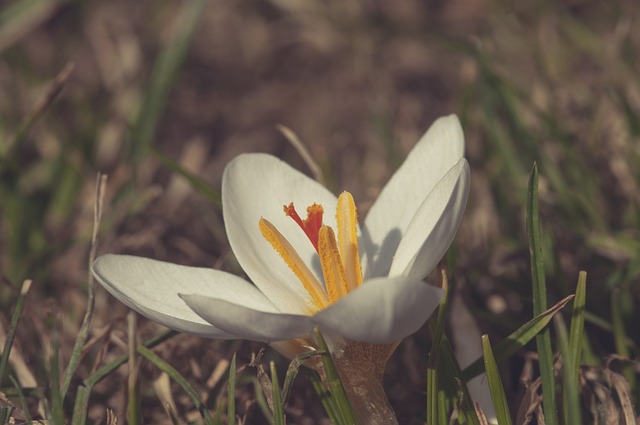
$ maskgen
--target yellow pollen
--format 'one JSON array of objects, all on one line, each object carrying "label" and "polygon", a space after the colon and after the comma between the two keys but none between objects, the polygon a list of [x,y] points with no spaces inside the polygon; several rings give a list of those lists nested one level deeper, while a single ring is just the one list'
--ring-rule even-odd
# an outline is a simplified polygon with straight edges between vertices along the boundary
[{"label": "yellow pollen", "polygon": [[259,227],[263,236],[283,259],[288,266],[298,278],[301,282],[303,286],[311,296],[312,300],[319,310],[326,308],[332,301],[330,302],[325,291],[314,275],[309,269],[292,246],[278,230],[268,221],[260,218]]},{"label": "yellow pollen", "polygon": [[344,270],[338,249],[334,232],[329,226],[322,226],[319,231],[318,244],[318,252],[324,277],[326,290],[331,304],[349,292]]},{"label": "yellow pollen", "polygon": [[277,229],[274,225],[265,219],[260,219],[259,227],[263,236],[281,257],[301,282],[303,286],[310,295],[315,308],[320,311],[338,300],[363,283],[363,277],[358,248],[357,229],[357,211],[352,195],[345,191],[338,198],[336,215],[337,227],[337,238],[332,228],[322,224],[322,206],[315,204],[308,209],[308,218],[304,221],[298,216],[292,203],[284,207],[285,214],[293,219],[307,235],[310,241],[316,249],[324,278],[324,288],[293,247]]},{"label": "yellow pollen", "polygon": [[338,241],[343,267],[345,272],[348,289],[350,291],[354,289],[362,283],[363,279],[359,253],[357,234],[357,212],[353,196],[348,192],[344,191],[338,198],[336,217],[337,223]]}]

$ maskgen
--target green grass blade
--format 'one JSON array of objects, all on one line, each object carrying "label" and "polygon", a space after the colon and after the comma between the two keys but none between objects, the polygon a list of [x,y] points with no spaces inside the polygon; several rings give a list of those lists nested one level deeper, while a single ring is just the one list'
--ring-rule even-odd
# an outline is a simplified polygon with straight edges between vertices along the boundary
[{"label": "green grass blade", "polygon": [[[626,342],[629,337],[624,323],[623,302],[631,298],[627,288],[621,288],[612,290],[611,297],[611,318],[614,342],[617,354],[624,358],[631,358],[631,353]],[[632,391],[636,388],[635,374],[630,364],[623,365],[623,375],[627,380]]]},{"label": "green grass blade", "polygon": [[235,425],[236,423],[235,393],[237,374],[237,364],[236,353],[234,353],[231,361],[229,370],[228,389],[227,415],[228,419],[228,425]]},{"label": "green grass blade", "polygon": [[25,0],[17,2],[3,2],[3,8],[0,12],[0,51],[3,51],[11,46],[23,36],[49,19],[64,2],[63,1],[39,0]]},{"label": "green grass blade", "polygon": [[581,361],[581,354],[583,350],[584,334],[585,309],[586,299],[586,281],[587,275],[585,271],[580,271],[573,306],[572,317],[569,340],[570,359],[565,360],[577,375]]},{"label": "green grass blade", "polygon": [[443,297],[440,302],[436,321],[434,325],[432,349],[429,355],[427,366],[427,425],[436,425],[438,422],[438,412],[441,410],[439,404],[438,373],[438,363],[444,329],[446,314],[446,310],[448,298],[448,281],[445,269],[441,269],[442,281],[442,289],[444,293]]},{"label": "green grass blade", "polygon": [[203,14],[202,12],[207,0],[193,0],[185,3],[183,14],[182,25],[176,37],[167,44],[165,49],[155,62],[150,81],[136,121],[134,127],[132,136],[133,140],[132,153],[134,157],[140,157],[150,145],[155,133],[157,125],[164,111],[169,93],[184,61],[195,29]]},{"label": "green grass blade", "polygon": [[[534,317],[542,314],[547,308],[546,285],[539,218],[538,197],[538,166],[534,164],[530,177],[527,198],[527,229],[531,262],[531,270],[533,286],[533,309]],[[542,378],[543,408],[545,419],[547,425],[558,425],[555,386],[554,363],[551,341],[550,329],[545,328],[536,336],[536,340],[541,378]]]},{"label": "green grass blade", "polygon": [[177,162],[171,158],[165,155],[153,147],[151,147],[150,150],[151,154],[159,160],[162,165],[187,180],[195,190],[208,199],[215,205],[221,208],[221,196],[219,192],[214,190],[208,183],[196,175],[188,171]]},{"label": "green grass blade", "polygon": [[340,423],[349,424],[358,424],[341,381],[327,345],[317,326],[314,330],[315,339],[322,353],[321,356],[326,377],[328,388],[337,404],[338,410],[342,419]]},{"label": "green grass blade", "polygon": [[89,399],[91,391],[91,388],[84,385],[77,386],[76,395],[71,423],[73,425],[85,425],[86,421],[87,412]]},{"label": "green grass blade", "polygon": [[137,352],[161,370],[168,374],[170,378],[180,385],[185,392],[191,399],[197,409],[204,420],[206,424],[213,424],[213,420],[210,414],[200,399],[197,393],[182,375],[174,368],[146,347],[142,345],[138,345]]},{"label": "green grass blade", "polygon": [[[250,379],[254,386],[254,392],[256,397],[256,401],[258,405],[264,416],[269,423],[273,423],[274,419],[271,409],[263,391],[264,387],[259,379],[255,377],[251,377]],[[266,378],[270,386],[271,382]]]},{"label": "green grass blade", "polygon": [[495,408],[496,416],[499,425],[511,425],[511,417],[507,401],[497,365],[491,347],[488,335],[483,335],[482,337],[483,355],[487,379],[493,404]]},{"label": "green grass blade", "polygon": [[13,406],[0,406],[0,425],[4,425],[9,422],[9,419],[13,410]]},{"label": "green grass blade", "polygon": [[[32,108],[29,114],[16,130],[12,140],[7,145],[1,147],[0,156],[0,170],[12,163],[12,158],[31,127],[48,109],[60,93],[68,81],[72,73],[74,67],[72,63],[68,63],[63,69],[55,78],[49,86],[45,94]],[[0,28],[0,45],[2,44],[1,37],[2,30]],[[0,22],[3,22],[1,16]]]},{"label": "green grass blade", "polygon": [[[72,421],[72,425],[84,425],[86,421],[89,397],[92,390],[95,385],[122,365],[126,363],[128,359],[129,355],[123,355],[94,372],[82,382],[84,383],[78,386],[74,406]],[[172,337],[179,333],[173,330],[169,330],[144,342],[142,347],[152,348]]]},{"label": "green grass blade", "polygon": [[285,425],[286,421],[285,418],[283,402],[276,369],[275,362],[271,361],[270,364],[270,370],[272,385],[272,393],[274,410],[273,413],[273,422],[271,422],[275,425]]},{"label": "green grass blade", "polygon": [[572,350],[576,349],[579,353],[579,347],[570,347],[566,326],[561,315],[554,316],[554,323],[561,356],[563,360],[562,376],[563,408],[564,424],[578,423],[582,423],[580,403],[578,370],[573,367]]},{"label": "green grass blade", "polygon": [[0,359],[0,383],[1,385],[4,378],[12,346],[14,341],[17,328],[20,318],[24,309],[25,300],[31,286],[32,282],[31,280],[26,280],[23,284],[17,300],[16,304],[7,333],[5,344]]},{"label": "green grass blade", "polygon": [[[122,355],[110,363],[104,366],[93,373],[84,381],[84,385],[91,388],[123,364],[127,362],[128,358],[128,355]],[[148,348],[152,348],[178,334],[178,332],[171,330],[165,332],[144,342],[142,346]]]},{"label": "green grass blade", "polygon": [[138,377],[139,368],[136,353],[137,340],[136,333],[136,312],[130,311],[127,316],[128,334],[128,375],[127,392],[128,396],[127,403],[127,412],[128,424],[133,425],[141,425],[143,421],[141,409],[140,391]]},{"label": "green grass blade", "polygon": [[310,375],[310,379],[313,387],[316,392],[320,398],[322,404],[332,424],[337,425],[341,423],[340,420],[341,420],[339,410],[331,394],[324,386],[317,372],[311,371]]},{"label": "green grass blade", "polygon": [[175,413],[173,409],[169,403],[165,403],[165,408],[169,417],[171,421],[172,425],[180,425],[180,422]]},{"label": "green grass blade", "polygon": [[[27,403],[26,398],[24,394],[24,390],[21,388],[20,384],[17,379],[15,379],[13,375],[9,375],[9,379],[16,390],[18,395],[16,395],[20,402],[20,405],[25,416],[25,421],[27,425],[32,425],[32,419],[29,411],[29,407]],[[41,393],[37,396],[41,399],[44,398]]]},{"label": "green grass blade", "polygon": [[[541,314],[537,316],[519,328],[498,344],[497,344],[493,350],[497,362],[502,363],[531,340],[543,329],[548,325],[553,316],[565,306],[574,296],[570,295],[565,298]],[[478,359],[463,370],[462,374],[463,380],[466,382],[484,372],[484,364],[482,359]]]}]

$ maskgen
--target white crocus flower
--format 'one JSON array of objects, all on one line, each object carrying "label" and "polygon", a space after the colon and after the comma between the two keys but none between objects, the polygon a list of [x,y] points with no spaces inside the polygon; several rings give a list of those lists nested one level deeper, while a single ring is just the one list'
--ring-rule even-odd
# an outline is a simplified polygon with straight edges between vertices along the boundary
[{"label": "white crocus flower", "polygon": [[[442,296],[441,289],[422,282],[444,255],[455,235],[466,204],[469,187],[469,166],[465,159],[463,133],[457,117],[453,115],[437,120],[417,144],[384,188],[367,215],[362,227],[358,227],[356,209],[352,196],[346,191],[338,199],[324,187],[273,156],[262,154],[244,154],[233,160],[225,169],[222,182],[222,207],[227,235],[235,256],[252,283],[234,275],[213,269],[188,267],[132,256],[104,255],[93,264],[93,273],[106,289],[128,306],[151,319],[173,329],[212,338],[266,341],[289,357],[313,347],[312,330],[317,326],[330,342],[334,355],[357,369],[357,359],[367,359],[376,364],[374,374],[379,377],[389,356],[398,341],[419,329],[433,312]],[[308,208],[307,220],[299,219],[296,208]]]}]

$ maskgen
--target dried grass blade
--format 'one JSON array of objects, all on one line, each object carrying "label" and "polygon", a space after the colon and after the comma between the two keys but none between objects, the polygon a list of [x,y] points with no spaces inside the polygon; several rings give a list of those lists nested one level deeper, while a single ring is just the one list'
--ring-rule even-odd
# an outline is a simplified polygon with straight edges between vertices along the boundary
[{"label": "dried grass blade", "polygon": [[69,363],[65,371],[61,388],[61,395],[64,400],[69,388],[72,378],[80,361],[81,356],[90,332],[93,319],[95,304],[95,288],[96,284],[91,271],[91,267],[96,257],[100,224],[102,219],[104,200],[107,182],[107,176],[103,174],[98,174],[96,178],[96,183],[94,207],[94,219],[90,251],[89,255],[88,264],[87,308],[70,357]]}]

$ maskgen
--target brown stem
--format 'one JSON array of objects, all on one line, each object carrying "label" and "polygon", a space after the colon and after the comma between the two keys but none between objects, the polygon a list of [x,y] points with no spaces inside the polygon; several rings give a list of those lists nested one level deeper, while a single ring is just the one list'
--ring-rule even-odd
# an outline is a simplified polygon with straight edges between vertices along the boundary
[{"label": "brown stem", "polygon": [[353,410],[360,425],[391,425],[398,424],[395,414],[388,401],[382,383],[382,378],[387,359],[397,345],[376,345],[352,342],[348,342],[342,354],[334,354],[334,361]]}]

